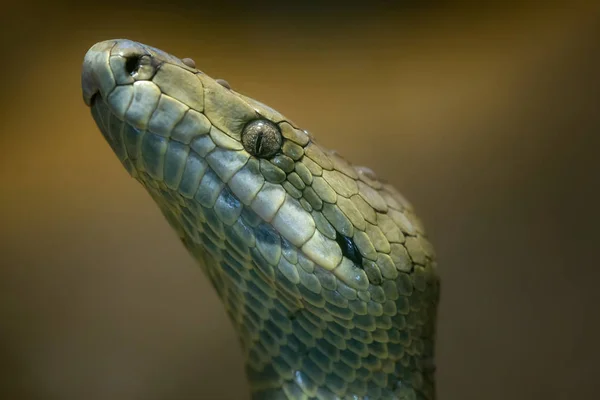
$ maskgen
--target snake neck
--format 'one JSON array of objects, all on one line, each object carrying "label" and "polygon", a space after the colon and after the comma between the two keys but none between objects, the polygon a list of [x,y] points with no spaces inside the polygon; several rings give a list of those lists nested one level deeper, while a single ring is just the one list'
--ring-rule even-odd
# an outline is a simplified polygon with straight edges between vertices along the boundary
[{"label": "snake neck", "polygon": [[[433,355],[422,357],[423,349],[417,349],[407,342],[395,344],[388,343],[388,338],[362,334],[342,324],[325,323],[322,319],[316,318],[310,311],[298,310],[289,314],[290,310],[271,313],[263,323],[251,317],[245,319],[238,332],[246,358],[246,374],[251,387],[253,400],[278,399],[298,400],[304,399],[379,399],[418,400],[435,399]],[[282,332],[271,319],[290,319],[290,333]],[[392,363],[389,359],[390,354],[407,353],[401,361]],[[248,344],[247,337],[255,337],[254,341]],[[231,320],[235,322],[235,318],[230,314]]]},{"label": "snake neck", "polygon": [[[164,199],[168,197],[164,188],[155,188],[145,185],[167,219],[180,236],[184,245],[197,260],[220,298],[237,334],[245,361],[245,368],[253,399],[366,399],[435,400],[434,365],[434,338],[438,283],[436,279],[426,280],[422,291],[415,290],[409,281],[397,281],[396,312],[391,318],[384,315],[374,318],[371,314],[361,312],[355,307],[363,300],[348,301],[340,297],[327,300],[339,305],[324,304],[320,296],[299,296],[298,286],[282,284],[287,282],[280,270],[270,270],[263,258],[253,251],[245,253],[235,248],[241,245],[238,240],[231,238],[223,245],[222,237],[230,234],[211,210],[199,208],[194,202],[182,203],[177,210]],[[253,216],[242,213],[251,225]],[[370,295],[376,299],[379,291],[373,290]],[[354,310],[361,313],[349,317]]]},{"label": "snake neck", "polygon": [[[212,273],[211,280],[223,302],[227,313],[236,331],[245,360],[245,369],[253,400],[277,399],[292,400],[321,399],[362,399],[435,400],[433,352],[433,326],[418,327],[418,321],[412,318],[406,319],[398,325],[371,332],[356,328],[352,322],[339,319],[335,320],[328,314],[304,307],[299,307],[291,297],[280,292],[270,308],[264,305],[264,294],[258,286],[247,281],[247,291],[241,293],[235,290],[240,286],[229,275]],[[214,262],[209,254],[203,254],[206,263]],[[410,327],[423,338],[416,337]],[[400,356],[398,361],[391,360]]]}]

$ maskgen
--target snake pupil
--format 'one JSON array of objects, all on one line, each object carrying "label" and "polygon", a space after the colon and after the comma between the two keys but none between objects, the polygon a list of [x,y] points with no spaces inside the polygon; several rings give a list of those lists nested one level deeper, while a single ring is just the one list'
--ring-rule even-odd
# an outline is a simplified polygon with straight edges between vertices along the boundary
[{"label": "snake pupil", "polygon": [[257,155],[261,155],[262,145],[263,136],[263,132],[262,131],[257,134],[255,146],[255,151]]}]

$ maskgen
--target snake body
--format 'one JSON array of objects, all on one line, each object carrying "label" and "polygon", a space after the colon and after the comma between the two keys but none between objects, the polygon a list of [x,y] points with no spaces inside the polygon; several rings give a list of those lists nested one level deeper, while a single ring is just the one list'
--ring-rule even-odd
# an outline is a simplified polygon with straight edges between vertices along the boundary
[{"label": "snake body", "polygon": [[157,49],[121,38],[97,43],[85,55],[82,76],[83,95],[102,134],[129,174],[143,185],[214,286],[239,337],[252,399],[435,399],[434,340],[439,287],[434,252],[410,203],[392,186],[377,178],[371,170],[354,166],[335,152],[324,149],[310,134],[272,108],[232,90],[226,82],[213,79],[197,69],[191,60],[178,58]]}]

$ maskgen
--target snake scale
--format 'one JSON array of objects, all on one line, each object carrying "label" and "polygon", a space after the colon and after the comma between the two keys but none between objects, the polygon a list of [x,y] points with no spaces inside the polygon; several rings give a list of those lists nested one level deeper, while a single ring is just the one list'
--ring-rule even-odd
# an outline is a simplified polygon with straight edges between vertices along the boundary
[{"label": "snake scale", "polygon": [[100,131],[128,173],[143,185],[215,288],[239,337],[252,399],[435,399],[434,343],[439,284],[434,251],[411,204],[397,191],[367,168],[354,166],[337,153],[321,147],[312,135],[270,107],[234,91],[225,80],[214,80],[196,68],[192,59],[180,59],[155,48],[128,40],[121,39],[99,42],[89,49],[83,61],[82,82],[83,96]]}]

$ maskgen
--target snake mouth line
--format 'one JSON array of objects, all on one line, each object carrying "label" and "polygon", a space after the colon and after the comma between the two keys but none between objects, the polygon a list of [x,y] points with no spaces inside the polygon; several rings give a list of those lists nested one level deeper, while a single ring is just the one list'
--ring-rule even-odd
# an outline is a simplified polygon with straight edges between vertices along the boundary
[{"label": "snake mouth line", "polygon": [[95,104],[99,97],[100,99],[101,97],[101,93],[100,95],[99,91],[97,91],[91,95],[89,102],[89,107],[92,108],[93,108]]}]

